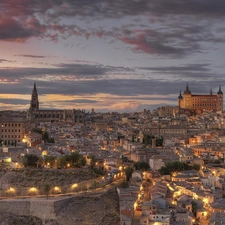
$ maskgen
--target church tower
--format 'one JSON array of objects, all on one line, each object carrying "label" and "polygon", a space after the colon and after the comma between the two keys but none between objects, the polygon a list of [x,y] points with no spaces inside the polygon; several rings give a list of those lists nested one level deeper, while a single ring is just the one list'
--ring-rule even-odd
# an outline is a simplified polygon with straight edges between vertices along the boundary
[{"label": "church tower", "polygon": [[178,97],[178,104],[179,108],[183,108],[183,97],[180,90],[180,93]]},{"label": "church tower", "polygon": [[217,93],[217,98],[218,98],[216,106],[217,106],[217,109],[218,111],[223,110],[223,93],[221,89],[221,86],[219,86],[219,91]]},{"label": "church tower", "polygon": [[39,110],[39,106],[38,95],[36,87],[36,83],[34,81],[34,85],[33,89],[30,103],[30,107],[29,111],[33,112]]},{"label": "church tower", "polygon": [[193,108],[192,107],[192,95],[190,90],[189,89],[188,83],[187,82],[186,89],[183,94],[183,100],[184,108],[189,109]]}]

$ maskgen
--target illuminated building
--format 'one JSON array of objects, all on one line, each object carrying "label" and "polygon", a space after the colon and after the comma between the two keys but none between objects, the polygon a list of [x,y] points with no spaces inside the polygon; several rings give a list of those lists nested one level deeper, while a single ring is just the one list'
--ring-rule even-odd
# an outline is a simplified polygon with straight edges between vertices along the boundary
[{"label": "illuminated building", "polygon": [[188,85],[188,83],[184,92],[183,93],[183,97],[180,91],[180,95],[178,97],[178,104],[179,108],[185,109],[189,109],[197,111],[197,110],[204,111],[219,111],[223,110],[223,93],[221,89],[221,86],[219,86],[219,90],[218,90],[217,94],[212,94],[212,90],[211,90],[209,95],[193,95],[190,90]]}]

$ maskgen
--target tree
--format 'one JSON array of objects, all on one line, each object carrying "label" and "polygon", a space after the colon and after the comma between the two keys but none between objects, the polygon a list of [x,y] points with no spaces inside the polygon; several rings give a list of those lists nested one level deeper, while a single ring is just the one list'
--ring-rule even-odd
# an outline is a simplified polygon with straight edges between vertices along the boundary
[{"label": "tree", "polygon": [[57,159],[57,166],[63,168],[65,168],[67,164],[67,161],[65,156],[64,155],[58,158]]},{"label": "tree", "polygon": [[129,166],[125,168],[126,180],[129,181],[132,176],[133,170],[133,168]]},{"label": "tree", "polygon": [[55,166],[56,167],[55,163],[56,165],[56,157],[55,156],[51,156],[45,155],[44,158],[44,163],[45,165],[49,165],[50,167],[54,167]]},{"label": "tree", "polygon": [[120,187],[123,188],[128,188],[129,186],[129,184],[127,180],[123,180],[120,184]]},{"label": "tree", "polygon": [[157,138],[156,141],[156,146],[163,146],[163,138]]},{"label": "tree", "polygon": [[143,144],[147,145],[152,144],[152,138],[155,136],[145,135],[144,134],[143,140]]},{"label": "tree", "polygon": [[191,202],[192,206],[192,212],[196,218],[196,215],[198,207],[197,203],[194,201]]},{"label": "tree", "polygon": [[32,131],[42,134],[43,132],[41,128],[33,128]]},{"label": "tree", "polygon": [[193,164],[192,168],[197,171],[201,170],[200,169],[200,165],[198,164]]},{"label": "tree", "polygon": [[86,160],[81,154],[77,165],[82,167],[83,166],[87,165],[86,164]]},{"label": "tree", "polygon": [[28,166],[32,167],[36,167],[38,162],[39,158],[37,155],[31,154],[25,154],[21,159],[21,161],[25,168],[26,167],[30,167]]},{"label": "tree", "polygon": [[91,167],[92,169],[94,167],[96,162],[97,162],[96,156],[92,154],[91,154],[87,157],[89,158],[91,162],[90,161]]},{"label": "tree", "polygon": [[48,198],[51,187],[50,184],[46,183],[45,183],[43,187],[44,192],[46,195],[47,200]]},{"label": "tree", "polygon": [[42,133],[42,140],[47,141],[48,143],[49,139],[49,135],[47,131],[44,131],[43,135]]},{"label": "tree", "polygon": [[55,140],[52,136],[49,140],[49,143],[55,143]]},{"label": "tree", "polygon": [[195,164],[192,166],[191,166],[186,163],[178,161],[173,161],[175,162],[170,162],[165,165],[165,166],[160,169],[159,170],[160,174],[163,175],[168,175],[174,172],[178,172],[186,170],[191,170],[193,169],[198,171],[199,169],[200,171],[200,165],[196,164]]},{"label": "tree", "polygon": [[138,170],[144,171],[149,169],[150,168],[149,164],[143,161],[141,162],[136,162],[134,165],[135,169]]},{"label": "tree", "polygon": [[159,173],[162,175],[170,175],[171,173],[169,169],[166,167],[164,166],[159,169]]},{"label": "tree", "polygon": [[77,152],[72,152],[70,156],[70,161],[72,166],[74,166],[74,167],[78,165],[79,160],[81,157],[81,155]]}]

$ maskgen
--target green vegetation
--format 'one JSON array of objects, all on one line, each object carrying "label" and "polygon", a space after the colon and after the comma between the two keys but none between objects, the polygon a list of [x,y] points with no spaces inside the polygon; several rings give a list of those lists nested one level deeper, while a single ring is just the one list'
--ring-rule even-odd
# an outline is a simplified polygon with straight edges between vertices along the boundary
[{"label": "green vegetation", "polygon": [[70,155],[66,155],[62,156],[57,159],[57,166],[63,168],[70,167],[74,168],[77,167],[81,167],[86,165],[86,160],[83,156],[76,152],[71,153]]},{"label": "green vegetation", "polygon": [[22,158],[21,156],[21,161],[25,168],[26,167],[37,167],[37,162],[38,164],[39,157],[33,154],[25,154]]},{"label": "green vegetation", "polygon": [[91,168],[94,168],[95,164],[97,161],[96,156],[92,154],[91,154],[87,157],[91,160],[90,161]]},{"label": "green vegetation", "polygon": [[93,170],[95,174],[100,175],[105,175],[106,173],[104,170],[96,168],[92,168],[92,170]]},{"label": "green vegetation", "polygon": [[36,128],[32,129],[32,131],[42,134],[42,140],[46,141],[44,142],[55,143],[55,141],[53,137],[49,138],[49,135],[47,131],[45,131],[43,132],[41,128]]},{"label": "green vegetation", "polygon": [[126,181],[129,181],[132,176],[133,170],[133,168],[129,166],[125,168]]},{"label": "green vegetation", "polygon": [[194,215],[195,218],[196,216],[196,215],[198,207],[197,203],[194,201],[191,202],[192,206],[192,212]]},{"label": "green vegetation", "polygon": [[120,184],[120,187],[123,188],[128,188],[129,186],[129,184],[127,180],[123,180]]},{"label": "green vegetation", "polygon": [[138,170],[144,171],[150,169],[149,164],[145,162],[136,162],[134,165],[135,169]]},{"label": "green vegetation", "polygon": [[65,168],[69,167],[71,168],[82,167],[86,165],[86,160],[83,156],[78,153],[72,153],[69,155],[64,155],[58,158],[57,158],[53,156],[44,156],[44,158],[36,156],[37,155],[31,154],[25,154],[22,158],[21,156],[21,161],[25,168],[26,167],[37,167],[46,165],[52,168],[58,168],[56,167]]},{"label": "green vegetation", "polygon": [[43,185],[43,190],[46,195],[47,200],[48,199],[49,193],[51,189],[51,188],[50,184],[46,183]]},{"label": "green vegetation", "polygon": [[159,171],[161,175],[170,175],[174,172],[177,172],[186,170],[190,170],[195,169],[193,170],[199,171],[200,169],[200,165],[196,164],[195,164],[192,166],[191,166],[186,163],[178,161],[173,161],[175,162],[170,162],[166,164],[166,166],[160,168]]},{"label": "green vegetation", "polygon": [[163,146],[163,138],[156,138],[155,137],[154,135],[144,135],[143,142],[144,145],[152,145],[152,139],[154,139],[155,138],[156,140],[156,146],[158,147]]}]

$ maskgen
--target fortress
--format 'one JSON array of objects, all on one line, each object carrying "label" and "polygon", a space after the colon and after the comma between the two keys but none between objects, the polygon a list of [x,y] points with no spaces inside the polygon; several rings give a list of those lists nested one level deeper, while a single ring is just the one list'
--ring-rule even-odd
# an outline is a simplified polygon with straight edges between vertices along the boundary
[{"label": "fortress", "polygon": [[223,109],[223,93],[221,89],[221,86],[219,86],[219,90],[218,90],[217,94],[212,94],[212,90],[210,90],[210,94],[208,95],[193,95],[189,89],[188,83],[184,92],[183,93],[183,97],[180,91],[180,95],[178,97],[178,105],[180,109],[189,109],[197,111],[197,110],[206,111],[222,111]]},{"label": "fortress", "polygon": [[83,110],[74,110],[76,109],[69,110],[63,109],[65,110],[40,110],[39,107],[38,95],[37,90],[35,82],[31,96],[30,107],[27,113],[27,118],[31,123],[44,122],[65,122],[80,123],[84,123],[85,121],[85,111]]}]

